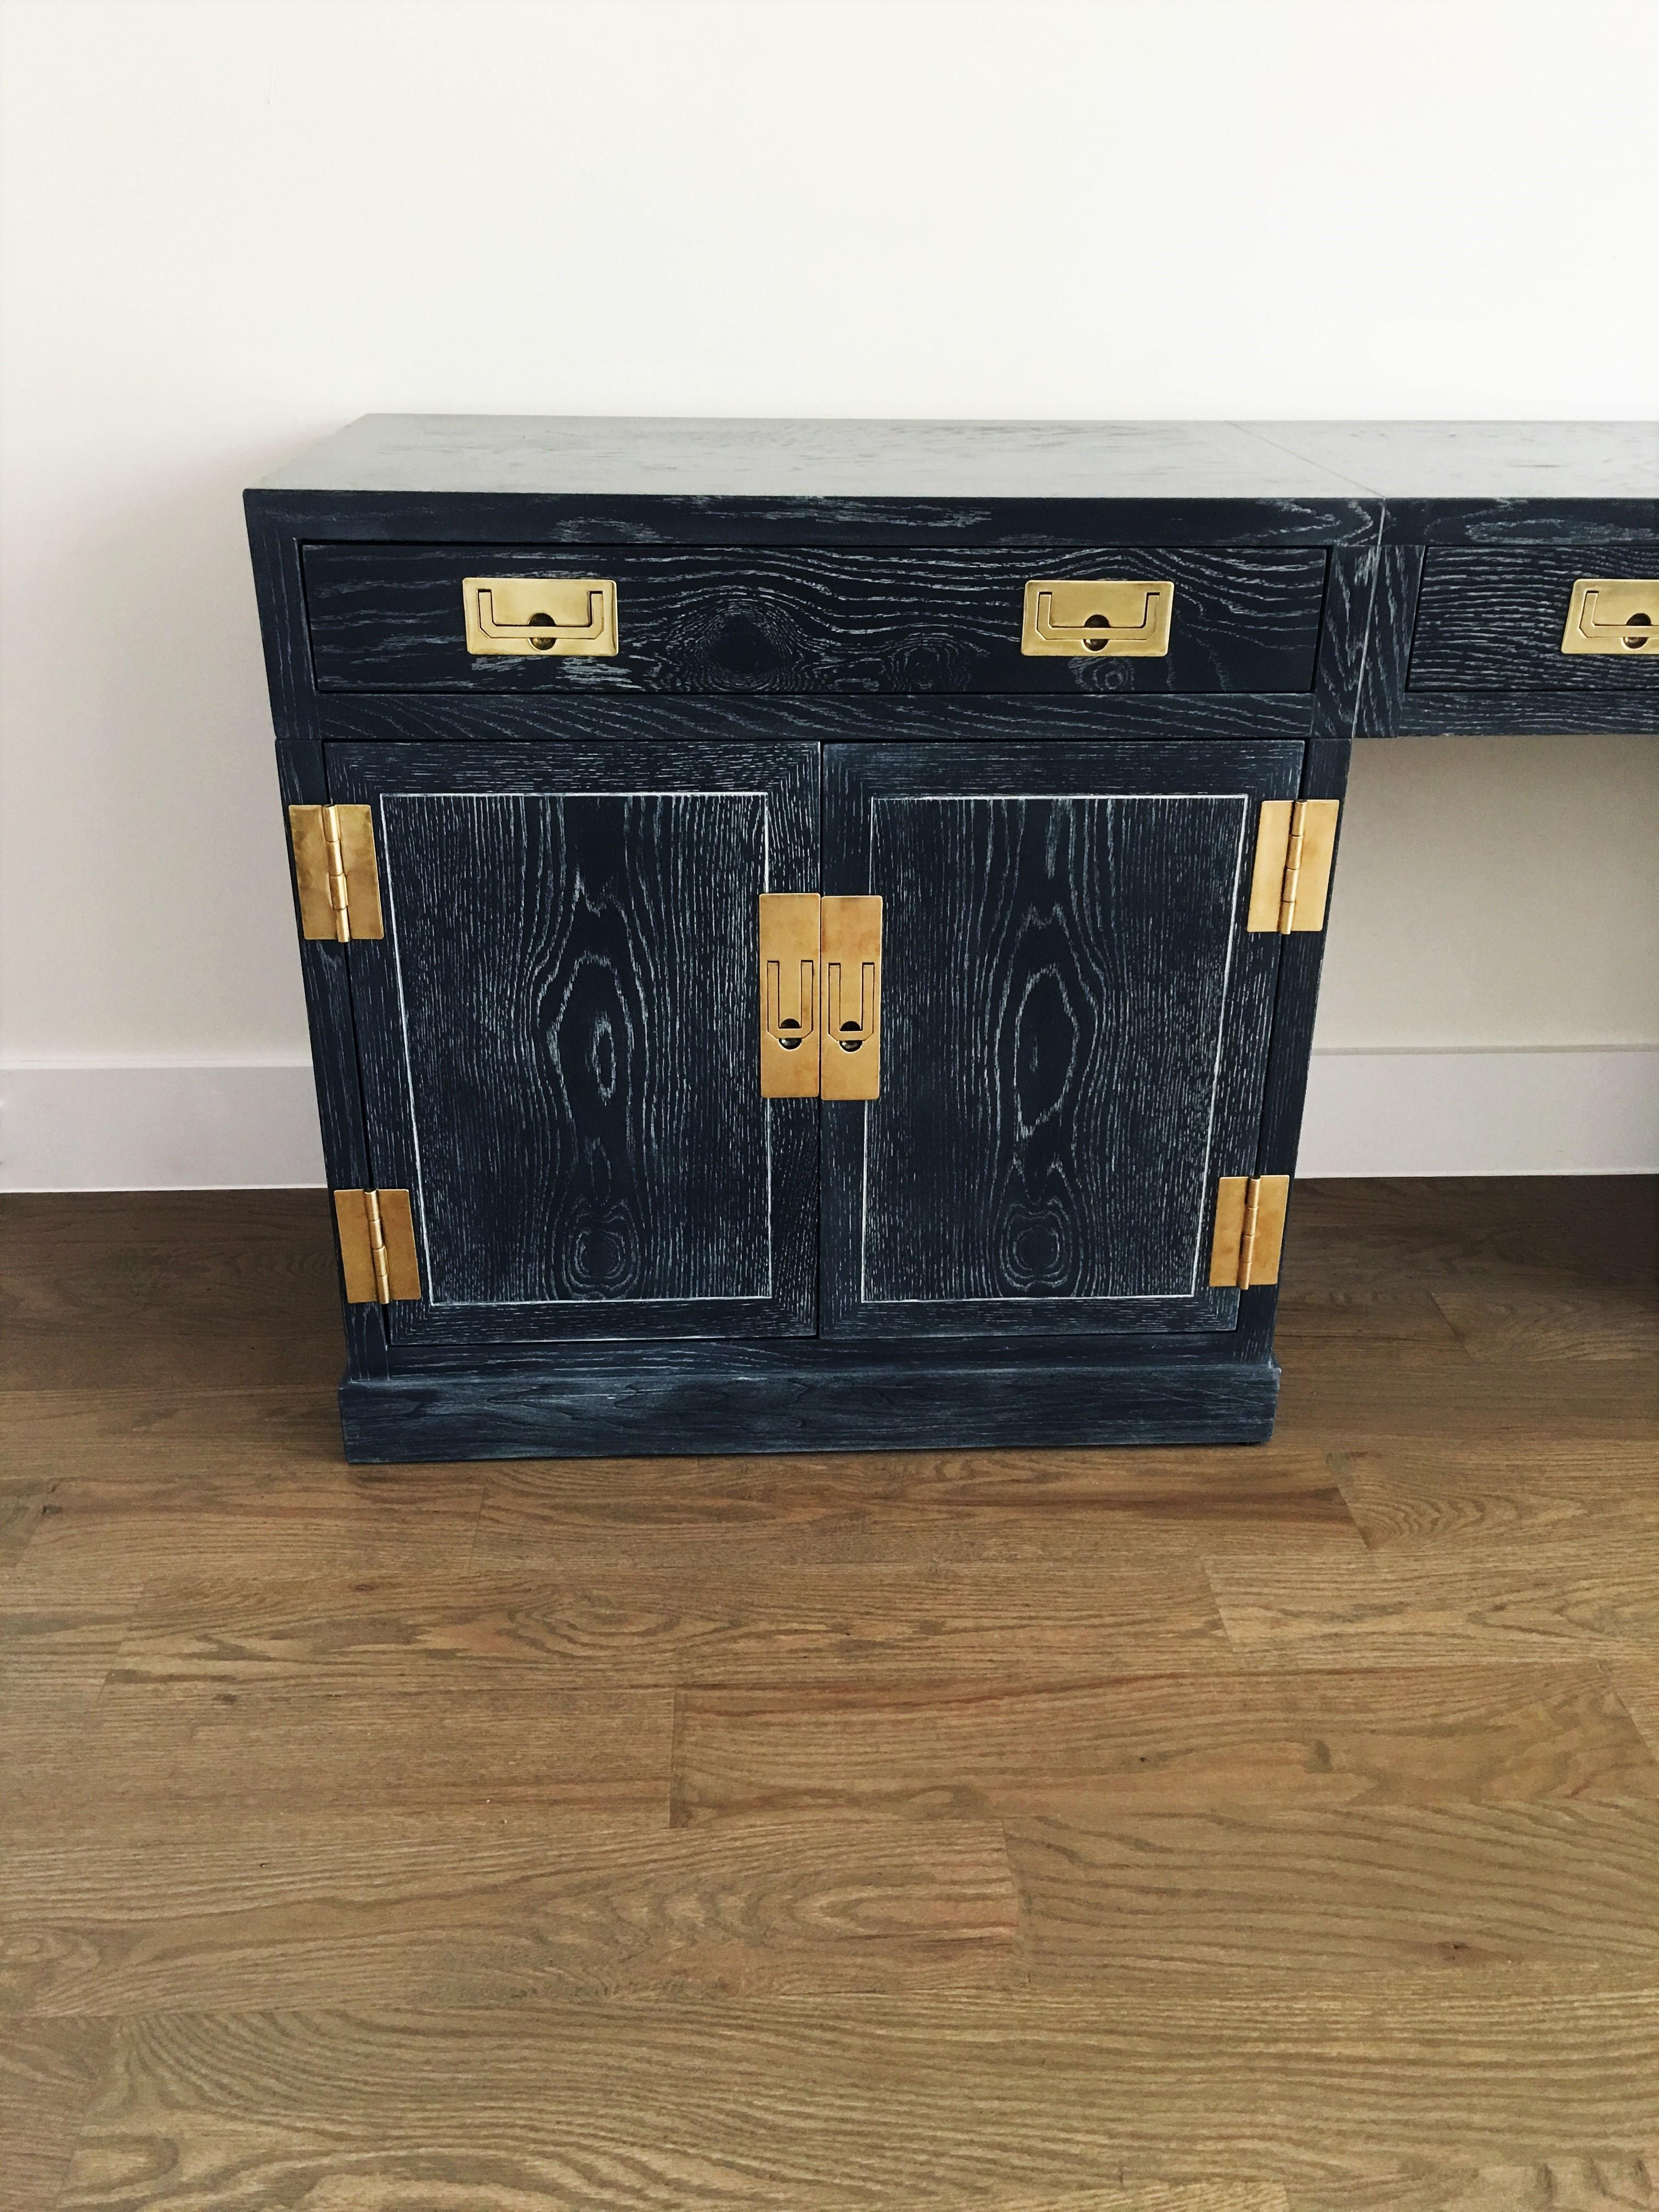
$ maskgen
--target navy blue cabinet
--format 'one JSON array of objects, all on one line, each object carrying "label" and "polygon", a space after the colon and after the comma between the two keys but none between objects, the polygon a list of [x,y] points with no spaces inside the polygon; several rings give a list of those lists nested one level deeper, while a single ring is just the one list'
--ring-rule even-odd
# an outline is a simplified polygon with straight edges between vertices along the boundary
[{"label": "navy blue cabinet", "polygon": [[1430,728],[1659,727],[1648,637],[1659,457],[1644,434],[1237,425],[667,424],[368,417],[247,495],[348,1339],[341,1407],[347,1453],[359,1459],[1261,1439],[1274,1418],[1273,1316],[1349,750],[1356,734]]}]

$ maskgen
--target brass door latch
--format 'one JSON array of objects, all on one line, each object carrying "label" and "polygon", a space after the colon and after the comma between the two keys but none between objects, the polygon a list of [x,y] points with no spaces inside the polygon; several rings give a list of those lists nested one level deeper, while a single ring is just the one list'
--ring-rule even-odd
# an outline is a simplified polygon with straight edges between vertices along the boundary
[{"label": "brass door latch", "polygon": [[759,900],[760,1087],[763,1097],[871,1100],[879,1095],[882,900],[878,897],[785,893],[762,895]]},{"label": "brass door latch", "polygon": [[1659,663],[1659,580],[1580,578],[1573,585],[1561,650],[1565,654],[1603,654],[1651,651],[1651,657]]},{"label": "brass door latch", "polygon": [[1031,580],[1025,586],[1020,653],[1026,656],[1093,656],[1164,657],[1169,652],[1174,588],[1170,580]]},{"label": "brass door latch", "polygon": [[464,578],[462,590],[467,649],[472,655],[547,654],[556,656],[614,656],[619,652],[616,582],[598,578]]}]

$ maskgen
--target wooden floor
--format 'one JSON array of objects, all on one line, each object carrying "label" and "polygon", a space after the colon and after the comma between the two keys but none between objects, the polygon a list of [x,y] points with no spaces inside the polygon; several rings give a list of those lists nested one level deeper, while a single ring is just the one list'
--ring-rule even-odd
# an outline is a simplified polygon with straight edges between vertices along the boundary
[{"label": "wooden floor", "polygon": [[1,1538],[0,2203],[156,2212],[1511,2212],[1659,2206],[1659,1437],[1651,1185],[1536,1182],[1303,1185],[1294,1202],[1279,1344],[1286,1376],[1278,1438],[1255,1449],[347,1468],[331,1406],[340,1352],[321,1194],[15,1199],[5,1204]]}]

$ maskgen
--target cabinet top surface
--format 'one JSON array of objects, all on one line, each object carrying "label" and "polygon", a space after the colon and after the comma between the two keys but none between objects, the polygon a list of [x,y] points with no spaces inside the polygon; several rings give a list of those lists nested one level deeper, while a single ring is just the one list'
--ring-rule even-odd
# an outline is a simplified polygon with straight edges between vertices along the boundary
[{"label": "cabinet top surface", "polygon": [[1163,499],[1608,500],[1659,496],[1659,423],[1047,422],[368,415],[264,477],[261,489],[326,492],[785,499]]}]

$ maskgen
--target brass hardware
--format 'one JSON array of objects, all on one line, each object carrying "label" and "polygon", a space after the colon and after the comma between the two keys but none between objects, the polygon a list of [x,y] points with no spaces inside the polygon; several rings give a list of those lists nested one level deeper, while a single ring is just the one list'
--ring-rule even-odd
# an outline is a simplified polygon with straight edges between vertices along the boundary
[{"label": "brass hardware", "polygon": [[333,1194],[347,1303],[363,1304],[420,1299],[422,1288],[410,1193],[404,1189],[362,1190],[346,1189]]},{"label": "brass hardware", "polygon": [[619,651],[616,582],[597,578],[464,578],[462,587],[467,648],[471,655],[546,654],[556,656],[615,656]]},{"label": "brass hardware", "polygon": [[1261,803],[1247,923],[1248,931],[1285,933],[1321,930],[1324,925],[1340,801],[1331,799],[1295,801],[1274,800]]},{"label": "brass hardware", "polygon": [[1647,652],[1659,663],[1659,580],[1580,578],[1573,585],[1561,650],[1565,654],[1599,654]]},{"label": "brass hardware", "polygon": [[384,934],[375,854],[372,809],[367,805],[301,805],[289,808],[302,933],[306,939],[380,939]]},{"label": "brass hardware", "polygon": [[1174,587],[1170,580],[1032,580],[1025,586],[1020,653],[1027,656],[1166,656],[1169,649]]},{"label": "brass hardware", "polygon": [[815,1097],[819,1094],[820,1063],[818,1021],[819,899],[816,894],[763,894],[759,900],[759,951],[761,1006],[760,1095],[771,1097]]},{"label": "brass hardware", "polygon": [[1277,1283],[1290,1183],[1288,1176],[1255,1177],[1223,1176],[1218,1182],[1210,1280],[1211,1287],[1245,1288]]},{"label": "brass hardware", "polygon": [[872,1100],[880,1096],[880,1002],[882,944],[882,899],[878,896],[825,896],[821,899],[821,940],[823,978],[823,1054],[820,1095],[827,1100]]}]

